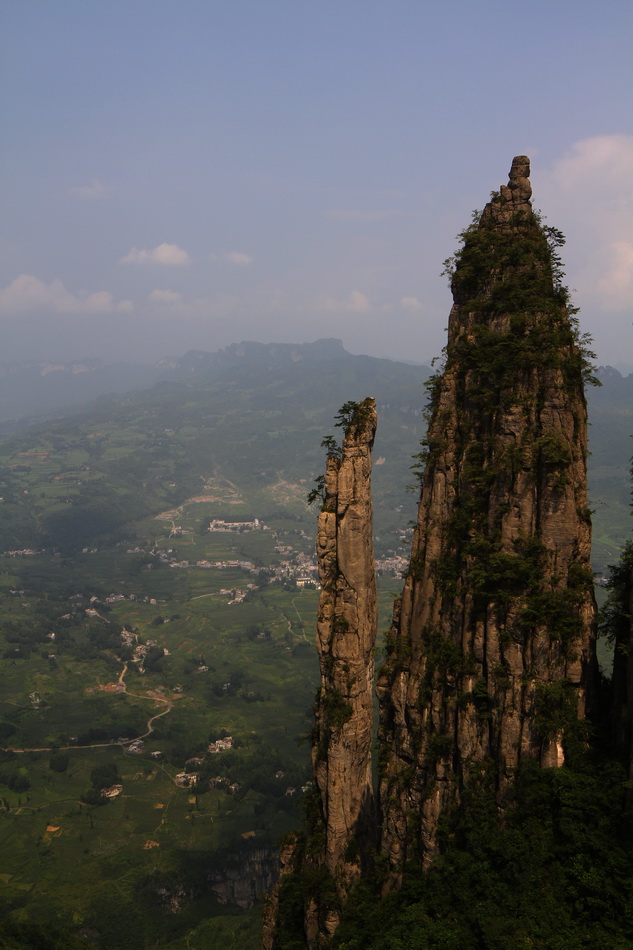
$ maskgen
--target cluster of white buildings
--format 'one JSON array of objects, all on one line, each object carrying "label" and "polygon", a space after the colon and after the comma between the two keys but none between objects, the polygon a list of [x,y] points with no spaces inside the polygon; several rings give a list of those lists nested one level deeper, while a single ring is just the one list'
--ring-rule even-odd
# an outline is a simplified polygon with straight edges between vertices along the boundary
[{"label": "cluster of white buildings", "polygon": [[231,559],[232,560],[209,561],[204,559],[196,561],[194,565],[188,560],[184,560],[176,562],[175,560],[169,562],[170,568],[184,568],[195,567],[207,569],[213,568],[218,569],[240,568],[249,572],[254,572],[257,570],[251,561]]},{"label": "cluster of white buildings", "polygon": [[376,560],[375,564],[377,572],[387,574],[391,574],[395,576],[399,576],[408,569],[409,562],[409,558],[399,555],[395,555],[381,559]]},{"label": "cluster of white buildings", "polygon": [[298,587],[304,587],[309,584],[313,584],[318,587],[318,570],[314,556],[295,551],[289,546],[279,544],[274,547],[276,552],[292,556],[284,558],[278,565],[271,566],[268,570],[271,580],[285,581],[289,579],[294,580]]},{"label": "cluster of white buildings", "polygon": [[229,521],[222,519],[214,519],[210,521],[208,529],[211,532],[239,532],[257,530],[269,530],[271,529],[256,518],[250,521]]}]

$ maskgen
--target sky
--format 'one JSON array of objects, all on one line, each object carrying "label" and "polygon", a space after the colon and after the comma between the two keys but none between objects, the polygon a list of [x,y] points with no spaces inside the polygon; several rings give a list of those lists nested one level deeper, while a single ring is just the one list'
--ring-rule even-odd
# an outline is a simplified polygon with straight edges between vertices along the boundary
[{"label": "sky", "polygon": [[150,362],[196,349],[211,351],[242,340],[301,342],[337,336],[351,352],[425,363],[442,351],[451,299],[442,265],[457,247],[456,236],[506,179],[514,154],[531,157],[534,206],[568,237],[562,256],[583,330],[592,334],[599,364],[633,365],[633,5],[629,0],[476,0],[12,0],[0,0],[0,361],[101,359]]}]

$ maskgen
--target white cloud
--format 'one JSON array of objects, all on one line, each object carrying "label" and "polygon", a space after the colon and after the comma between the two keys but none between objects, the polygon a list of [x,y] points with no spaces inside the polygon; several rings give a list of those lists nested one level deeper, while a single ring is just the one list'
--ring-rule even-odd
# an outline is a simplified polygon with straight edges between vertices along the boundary
[{"label": "white cloud", "polygon": [[220,254],[212,253],[208,256],[212,262],[219,261],[239,266],[248,266],[253,262],[253,258],[247,253],[240,251],[232,251]]},{"label": "white cloud", "polygon": [[166,289],[154,289],[148,296],[149,300],[155,303],[170,305],[176,305],[182,303],[182,297],[179,293]]},{"label": "white cloud", "polygon": [[577,291],[578,303],[586,310],[625,310],[633,307],[632,249],[633,245],[633,197],[631,186],[633,175],[633,136],[618,134],[593,137],[577,141],[541,179],[535,169],[537,203],[547,212],[548,222],[562,228],[568,236],[568,243],[563,254],[571,284]]},{"label": "white cloud", "polygon": [[633,168],[633,136],[619,134],[593,137],[577,141],[556,165],[552,176],[560,187],[568,191],[583,188],[588,182],[603,191],[614,184],[621,185],[624,179],[629,182]]},{"label": "white cloud", "polygon": [[612,300],[610,301],[619,308],[626,309],[633,301],[633,243],[626,241],[614,241],[610,246],[610,263],[604,275],[600,280],[598,285],[600,290]]},{"label": "white cloud", "polygon": [[163,243],[152,249],[138,249],[134,246],[125,257],[120,259],[119,263],[141,265],[153,265],[182,266],[190,263],[190,258],[186,251],[177,245],[172,244]]},{"label": "white cloud", "polygon": [[81,198],[88,199],[101,198],[110,189],[100,181],[95,178],[91,184],[72,187],[68,190],[70,194]]},{"label": "white cloud", "polygon": [[226,253],[222,258],[228,263],[243,266],[251,264],[253,260],[251,256],[243,252],[235,251]]},{"label": "white cloud", "polygon": [[410,311],[419,311],[423,309],[423,304],[415,297],[410,296],[406,296],[401,299],[400,303],[403,309]]},{"label": "white cloud", "polygon": [[324,306],[327,311],[345,312],[352,313],[367,313],[370,309],[370,302],[368,297],[361,292],[355,290],[345,299],[340,301],[332,298],[327,298],[325,302]]},{"label": "white cloud", "polygon": [[17,313],[37,311],[51,311],[61,313],[96,313],[129,312],[134,308],[130,300],[116,301],[110,291],[100,291],[90,294],[82,292],[74,294],[67,290],[61,280],[55,279],[48,284],[33,275],[22,274],[7,287],[0,290],[0,312],[11,315]]}]

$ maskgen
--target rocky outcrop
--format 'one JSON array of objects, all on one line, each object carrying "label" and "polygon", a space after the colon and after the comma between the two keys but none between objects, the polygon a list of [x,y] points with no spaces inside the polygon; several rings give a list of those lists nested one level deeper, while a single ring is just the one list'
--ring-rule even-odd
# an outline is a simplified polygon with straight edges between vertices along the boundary
[{"label": "rocky outcrop", "polygon": [[221,903],[234,905],[247,910],[260,902],[269,893],[278,880],[279,870],[277,854],[274,848],[267,844],[228,853],[224,860],[213,862],[208,874],[209,887]]},{"label": "rocky outcrop", "polygon": [[289,833],[281,843],[279,851],[279,879],[269,893],[264,903],[262,915],[262,933],[261,950],[276,950],[276,937],[279,921],[279,904],[281,887],[285,878],[291,874],[296,874],[298,870],[299,838],[297,834]]},{"label": "rocky outcrop", "polygon": [[266,894],[272,891],[277,885],[279,874],[278,852],[271,843],[248,839],[233,847],[209,854],[199,852],[179,870],[160,871],[156,868],[140,881],[139,889],[151,902],[175,913],[180,912],[194,902],[213,895],[223,904],[229,904],[246,910],[261,902]]},{"label": "rocky outcrop", "polygon": [[[371,488],[371,455],[377,421],[374,399],[369,398],[358,404],[350,404],[342,410],[345,434],[341,453],[330,449],[323,487],[323,506],[318,518],[317,551],[321,589],[317,622],[317,641],[321,678],[315,709],[312,758],[318,813],[312,832],[314,860],[331,874],[339,899],[359,876],[375,825],[371,766],[374,648],[376,635],[377,609]],[[320,906],[317,900],[308,911],[307,931],[312,934],[311,944],[318,944],[318,934],[332,935],[339,921],[336,908]]]},{"label": "rocky outcrop", "polygon": [[388,856],[394,885],[408,859],[427,865],[438,849],[438,824],[442,813],[459,802],[463,788],[476,780],[494,784],[500,807],[518,768],[527,757],[547,767],[561,765],[572,742],[581,740],[579,724],[590,701],[594,671],[594,603],[590,562],[590,523],[586,493],[586,408],[583,385],[586,363],[569,309],[556,249],[563,236],[541,224],[530,205],[529,159],[514,158],[509,179],[463,236],[463,246],[448,264],[454,301],[444,371],[432,381],[429,426],[418,516],[405,588],[396,610],[378,686],[380,706],[382,849]]}]

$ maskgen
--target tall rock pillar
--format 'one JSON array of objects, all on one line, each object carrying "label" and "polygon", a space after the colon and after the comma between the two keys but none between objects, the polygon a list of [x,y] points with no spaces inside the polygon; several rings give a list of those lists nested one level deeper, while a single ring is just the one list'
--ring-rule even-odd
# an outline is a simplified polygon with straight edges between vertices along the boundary
[{"label": "tall rock pillar", "polygon": [[474,778],[493,783],[500,804],[522,761],[530,757],[545,766],[560,766],[579,734],[594,676],[594,602],[590,561],[590,522],[586,492],[586,407],[583,385],[587,364],[564,289],[557,250],[563,239],[555,229],[545,228],[532,210],[528,159],[523,155],[514,159],[509,179],[462,236],[464,245],[447,264],[453,294],[444,371],[432,380],[425,465],[409,570],[387,645],[387,660],[379,676],[381,768],[382,849],[388,854],[395,885],[407,859],[427,865],[438,849],[438,820]]},{"label": "tall rock pillar", "polygon": [[[377,605],[373,537],[371,486],[371,455],[377,421],[374,400],[370,398],[355,406],[346,424],[342,452],[328,457],[322,509],[318,517],[317,552],[321,590],[317,623],[317,646],[322,680],[316,702],[312,750],[313,771],[319,809],[312,831],[312,840],[318,842],[315,860],[330,873],[339,898],[360,875],[373,832],[374,814],[371,759],[372,736],[374,651],[377,619]],[[339,921],[336,908],[313,905],[308,914],[307,929],[311,944],[318,945],[318,932],[331,937]]]},{"label": "tall rock pillar", "polygon": [[[315,720],[312,735],[313,794],[307,802],[306,833],[287,837],[281,852],[281,878],[265,909],[261,950],[276,950],[288,929],[311,950],[327,947],[338,926],[340,913],[350,888],[359,878],[377,841],[372,772],[374,645],[376,640],[377,610],[371,489],[372,451],[377,421],[374,399],[368,398],[361,403],[347,403],[338,414],[345,431],[341,450],[330,437],[325,474],[310,500],[322,499],[317,529],[317,555],[321,590],[317,619],[317,643],[321,680],[315,703]],[[299,902],[303,933],[300,938],[294,909],[297,887],[301,893]]]}]

